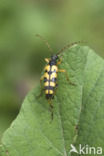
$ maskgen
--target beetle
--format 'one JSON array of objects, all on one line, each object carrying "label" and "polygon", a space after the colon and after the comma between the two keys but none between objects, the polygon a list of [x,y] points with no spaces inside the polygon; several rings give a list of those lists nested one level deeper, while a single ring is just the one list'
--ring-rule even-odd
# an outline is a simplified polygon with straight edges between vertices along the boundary
[{"label": "beetle", "polygon": [[[41,87],[41,92],[39,96],[41,96],[43,89],[45,92],[45,96],[48,101],[49,105],[50,103],[51,111],[51,115],[53,120],[53,105],[51,101],[54,97],[56,88],[58,87],[57,81],[58,73],[59,72],[65,73],[65,75],[68,82],[69,80],[70,84],[75,85],[75,84],[70,81],[66,70],[64,69],[59,69],[58,66],[60,63],[61,65],[62,59],[60,55],[63,51],[64,53],[64,50],[70,47],[75,44],[82,43],[82,41],[77,41],[79,42],[76,42],[69,44],[65,46],[56,54],[51,55],[51,57],[49,58],[45,58],[46,63],[47,63],[44,69],[44,73],[40,79]],[[36,35],[36,36],[43,40],[48,47],[51,53],[53,52],[53,51],[50,46],[49,44],[41,35],[37,34]],[[44,82],[44,88],[42,88],[42,79]]]}]

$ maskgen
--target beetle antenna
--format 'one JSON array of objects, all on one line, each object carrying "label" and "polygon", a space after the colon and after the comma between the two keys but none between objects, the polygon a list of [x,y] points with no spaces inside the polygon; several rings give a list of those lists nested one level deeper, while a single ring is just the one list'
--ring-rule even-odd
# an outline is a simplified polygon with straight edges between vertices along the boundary
[{"label": "beetle antenna", "polygon": [[61,53],[65,50],[76,44],[82,43],[86,43],[86,41],[78,41],[76,42],[70,43],[65,46],[60,50],[59,51],[57,54],[58,55]]},{"label": "beetle antenna", "polygon": [[51,47],[50,46],[50,45],[47,40],[40,35],[38,34],[36,34],[36,37],[38,37],[42,40],[44,41],[44,42],[47,46],[50,52],[53,53],[53,51]]}]

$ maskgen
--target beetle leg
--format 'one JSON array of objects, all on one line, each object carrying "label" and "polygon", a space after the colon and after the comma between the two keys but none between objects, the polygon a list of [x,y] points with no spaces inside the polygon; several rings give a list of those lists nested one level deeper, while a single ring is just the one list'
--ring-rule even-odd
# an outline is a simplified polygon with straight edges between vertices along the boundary
[{"label": "beetle leg", "polygon": [[66,79],[71,85],[75,85],[75,84],[71,82],[68,76],[68,74],[66,70],[64,69],[59,69],[58,72],[62,72],[65,73]]},{"label": "beetle leg", "polygon": [[41,88],[41,91],[39,95],[37,95],[37,98],[40,98],[42,96],[44,89],[45,88]]},{"label": "beetle leg", "polygon": [[42,80],[44,79],[44,75],[42,75],[40,79],[41,91],[42,89]]},{"label": "beetle leg", "polygon": [[55,95],[57,90],[58,84],[56,82],[55,90],[54,91],[54,95]]},{"label": "beetle leg", "polygon": [[61,57],[57,63],[57,65],[61,64],[62,60],[62,59]]},{"label": "beetle leg", "polygon": [[[51,117],[52,121],[53,119],[53,107],[54,109],[51,99],[50,101],[50,105]],[[54,96],[55,95],[57,90],[58,85],[57,82],[55,88],[53,98]]]},{"label": "beetle leg", "polygon": [[69,80],[69,78],[67,73],[65,69],[58,69],[58,72],[62,72],[66,74],[65,75],[68,82]]},{"label": "beetle leg", "polygon": [[53,105],[51,99],[49,99],[48,102],[50,106],[51,118],[53,121]]},{"label": "beetle leg", "polygon": [[48,64],[50,60],[49,58],[45,58],[45,60]]}]

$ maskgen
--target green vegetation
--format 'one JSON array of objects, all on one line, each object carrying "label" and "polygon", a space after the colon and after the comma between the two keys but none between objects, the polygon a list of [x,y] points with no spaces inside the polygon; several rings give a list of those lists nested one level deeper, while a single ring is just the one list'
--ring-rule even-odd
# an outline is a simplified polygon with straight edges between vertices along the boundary
[{"label": "green vegetation", "polygon": [[72,82],[76,84],[75,86],[71,85],[67,82],[65,77],[63,73],[60,72],[58,82],[59,86],[54,100],[53,99],[54,111],[54,118],[51,122],[51,117],[49,109],[49,105],[43,94],[43,96],[38,99],[36,97],[40,92],[40,87],[33,89],[28,95],[25,99],[19,114],[10,127],[4,134],[2,141],[2,145],[0,149],[1,153],[1,156],[32,156],[36,155],[41,156],[69,156],[70,144],[75,144],[76,146],[80,143],[83,145],[87,144],[90,146],[97,146],[104,147],[104,132],[103,134],[104,126],[104,91],[104,62],[102,58],[95,54],[93,50],[85,46],[76,45],[64,52],[62,65],[58,66],[67,70],[69,77]]}]

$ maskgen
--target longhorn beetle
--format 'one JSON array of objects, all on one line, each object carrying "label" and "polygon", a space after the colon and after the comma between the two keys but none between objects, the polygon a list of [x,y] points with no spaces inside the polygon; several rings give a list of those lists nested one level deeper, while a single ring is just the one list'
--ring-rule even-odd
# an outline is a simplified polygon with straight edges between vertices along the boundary
[{"label": "longhorn beetle", "polygon": [[[56,54],[52,54],[50,58],[45,58],[45,60],[47,63],[47,64],[44,69],[44,76],[43,74],[41,78],[40,79],[40,83],[41,83],[43,79],[44,81],[44,88],[42,88],[42,83],[41,86],[41,94],[39,96],[41,95],[43,90],[45,91],[45,95],[47,100],[48,100],[49,104],[50,104],[51,112],[52,120],[53,118],[53,106],[51,102],[51,101],[54,97],[55,93],[55,89],[56,89],[58,84],[57,83],[57,77],[58,72],[62,72],[66,74],[65,75],[68,82],[69,80],[70,84],[74,85],[76,85],[71,82],[70,81],[68,77],[67,72],[65,69],[59,69],[58,67],[59,63],[60,65],[62,60],[60,56],[59,56],[63,51],[64,53],[64,50],[74,45],[75,44],[81,43],[84,41],[79,41],[77,42],[76,42],[69,44],[65,46]],[[51,53],[53,53],[53,51],[50,46],[48,42],[41,36],[38,34],[36,34],[36,36],[43,40],[47,46]]]}]

